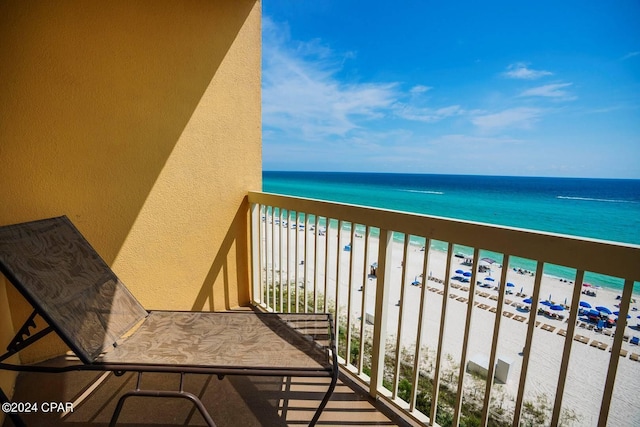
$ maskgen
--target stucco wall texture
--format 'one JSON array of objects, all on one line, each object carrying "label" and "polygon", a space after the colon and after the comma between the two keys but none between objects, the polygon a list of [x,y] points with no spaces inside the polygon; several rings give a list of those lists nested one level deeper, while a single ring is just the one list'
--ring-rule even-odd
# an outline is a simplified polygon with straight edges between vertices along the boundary
[{"label": "stucco wall texture", "polygon": [[[261,113],[260,109],[261,3],[255,0],[216,0],[181,2],[156,0],[101,2],[4,1],[0,27],[0,225],[60,215],[68,216],[147,309],[222,310],[249,303],[248,191],[261,189]],[[0,278],[0,342],[7,343],[30,312],[30,307],[4,278]],[[22,356],[23,363],[43,359],[67,350],[60,341],[51,339]],[[0,386],[12,382],[11,376],[0,371]]]}]

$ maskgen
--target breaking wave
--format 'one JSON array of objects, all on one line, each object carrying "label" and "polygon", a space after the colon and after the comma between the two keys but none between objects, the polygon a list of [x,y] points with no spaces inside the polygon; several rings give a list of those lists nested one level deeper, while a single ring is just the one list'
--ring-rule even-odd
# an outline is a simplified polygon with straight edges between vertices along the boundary
[{"label": "breaking wave", "polygon": [[585,197],[560,196],[557,196],[557,199],[566,199],[571,200],[590,201],[600,202],[619,203],[636,203],[638,202],[628,200],[608,199],[593,198]]},{"label": "breaking wave", "polygon": [[400,191],[416,193],[428,194],[439,195],[443,195],[444,193],[445,192],[426,190],[420,190],[402,189],[404,190],[400,190]]}]

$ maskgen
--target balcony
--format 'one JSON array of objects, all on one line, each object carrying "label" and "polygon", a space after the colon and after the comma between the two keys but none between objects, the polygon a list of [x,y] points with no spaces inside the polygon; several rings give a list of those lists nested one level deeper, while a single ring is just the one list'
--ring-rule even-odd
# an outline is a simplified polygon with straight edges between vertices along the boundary
[{"label": "balcony", "polygon": [[[634,289],[640,279],[640,247],[378,209],[250,191],[252,303],[262,310],[284,312],[331,312],[335,314],[341,379],[330,403],[320,419],[319,425],[626,425],[635,423],[640,349],[634,337],[639,336]],[[251,377],[217,378],[194,375],[184,386],[199,395],[219,426],[242,425],[306,425],[324,385],[308,380]],[[61,375],[21,374],[12,401],[74,401],[74,412],[59,415],[32,414],[27,422],[54,425],[106,425],[120,395],[135,385],[133,376],[77,372]],[[171,402],[161,407],[143,404],[122,414],[122,426],[204,425],[188,403]],[[144,378],[159,388],[175,387],[177,376],[152,374]],[[583,303],[604,301],[618,316],[594,315]],[[600,281],[620,284],[620,295],[611,294],[595,285]]]},{"label": "balcony", "polygon": [[[357,206],[256,192],[250,192],[253,303],[266,310],[290,312],[332,311],[339,331],[338,353],[342,372],[361,386],[372,398],[401,413],[406,420],[423,425],[627,425],[639,422],[636,401],[640,386],[635,380],[639,369],[640,348],[636,336],[640,336],[634,288],[640,280],[640,247]],[[598,282],[620,287],[619,295],[599,286]]]}]

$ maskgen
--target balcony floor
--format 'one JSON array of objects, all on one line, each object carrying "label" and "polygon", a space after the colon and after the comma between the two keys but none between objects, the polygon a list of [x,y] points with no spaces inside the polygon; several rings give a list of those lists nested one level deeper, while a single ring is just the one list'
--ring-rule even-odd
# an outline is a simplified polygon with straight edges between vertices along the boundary
[{"label": "balcony floor", "polygon": [[[323,395],[329,382],[324,379],[302,378],[228,376],[220,381],[216,376],[196,375],[186,375],[184,389],[198,395],[218,426],[296,426],[307,425]],[[128,373],[120,377],[100,372],[72,372],[63,374],[45,374],[21,373],[18,379],[12,402],[75,402],[74,411],[64,415],[39,412],[22,416],[28,426],[107,426],[120,396],[126,392],[135,388],[136,374]],[[339,426],[388,426],[406,424],[375,404],[341,375],[331,400],[323,412],[318,425]],[[202,426],[206,424],[200,415],[189,402],[183,399],[168,399],[132,397],[125,404],[117,426],[142,427],[178,425],[185,426]],[[179,383],[179,374],[143,374],[142,388],[177,390]],[[7,417],[3,427],[14,427]]]}]

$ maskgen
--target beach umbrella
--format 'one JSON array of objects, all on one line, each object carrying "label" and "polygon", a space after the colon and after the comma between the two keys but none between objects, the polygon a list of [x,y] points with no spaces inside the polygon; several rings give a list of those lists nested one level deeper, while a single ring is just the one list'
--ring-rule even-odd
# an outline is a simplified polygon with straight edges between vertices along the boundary
[{"label": "beach umbrella", "polygon": [[596,309],[597,310],[601,312],[603,312],[607,314],[612,314],[611,310],[606,307],[602,306],[597,306]]},{"label": "beach umbrella", "polygon": [[468,277],[469,277],[473,274],[470,272],[465,272],[464,271],[463,276]]},{"label": "beach umbrella", "polygon": [[552,310],[559,311],[563,311],[564,309],[565,308],[561,305],[555,304],[556,305],[551,305],[550,308]]},{"label": "beach umbrella", "polygon": [[540,304],[547,306],[552,306],[553,304],[549,301],[542,301]]},{"label": "beach umbrella", "polygon": [[[611,314],[613,314],[617,316],[619,316],[619,311],[616,311]],[[631,318],[631,317],[628,313],[626,317],[627,318]]]},{"label": "beach umbrella", "polygon": [[512,287],[516,286],[512,283],[507,283],[506,287],[507,286],[508,287]]},{"label": "beach umbrella", "polygon": [[492,282],[496,280],[491,277],[487,277],[483,280],[487,281],[491,281]]},{"label": "beach umbrella", "polygon": [[457,274],[464,274],[464,271],[459,269],[454,272]]},{"label": "beach umbrella", "polygon": [[527,299],[523,299],[523,302],[527,304],[531,304],[532,303],[532,299],[530,298],[525,298]]},{"label": "beach umbrella", "polygon": [[588,308],[592,308],[592,307],[589,303],[584,301],[580,301],[579,305],[582,307]]}]

